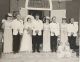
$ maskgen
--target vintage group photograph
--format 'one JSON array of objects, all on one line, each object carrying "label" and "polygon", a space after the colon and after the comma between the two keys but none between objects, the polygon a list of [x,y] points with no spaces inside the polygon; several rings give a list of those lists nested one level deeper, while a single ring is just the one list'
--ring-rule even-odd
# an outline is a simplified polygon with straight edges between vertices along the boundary
[{"label": "vintage group photograph", "polygon": [[0,62],[67,62],[79,62],[79,51],[80,33],[80,0],[0,0]]}]

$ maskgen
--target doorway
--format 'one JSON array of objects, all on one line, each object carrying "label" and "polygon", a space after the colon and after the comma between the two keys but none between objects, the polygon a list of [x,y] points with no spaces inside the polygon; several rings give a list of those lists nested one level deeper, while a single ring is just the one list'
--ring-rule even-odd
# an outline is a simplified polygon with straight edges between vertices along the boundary
[{"label": "doorway", "polygon": [[43,20],[44,15],[45,16],[49,16],[50,18],[50,11],[48,10],[30,10],[29,9],[28,14],[34,16],[34,18],[36,14],[39,15],[41,20]]},{"label": "doorway", "polygon": [[42,21],[43,15],[44,17],[44,12],[39,10],[30,10],[29,9],[28,14],[33,16],[36,17],[34,16],[39,15],[39,16]]}]

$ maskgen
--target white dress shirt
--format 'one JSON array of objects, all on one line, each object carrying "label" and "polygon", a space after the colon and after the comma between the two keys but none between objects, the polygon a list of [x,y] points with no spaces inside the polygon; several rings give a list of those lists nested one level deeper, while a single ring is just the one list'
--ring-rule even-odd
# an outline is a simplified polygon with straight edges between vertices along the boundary
[{"label": "white dress shirt", "polygon": [[16,19],[12,21],[12,23],[13,35],[17,35],[19,31],[19,34],[22,34],[23,32],[23,25],[22,20],[19,21]]},{"label": "white dress shirt", "polygon": [[59,23],[52,23],[54,22],[50,23],[50,26],[51,36],[55,36],[53,35],[59,36],[60,34],[60,30]]},{"label": "white dress shirt", "polygon": [[72,36],[71,35],[73,32],[73,36],[77,36],[78,28],[78,23],[76,22],[72,23],[74,24],[69,23],[71,24],[66,24],[68,25],[67,28],[68,32],[68,36]]},{"label": "white dress shirt", "polygon": [[43,26],[43,22],[40,20],[35,21],[37,20],[33,20],[33,35],[37,35],[37,34],[38,33],[34,32],[38,30],[39,31],[38,34],[39,35],[42,35]]}]

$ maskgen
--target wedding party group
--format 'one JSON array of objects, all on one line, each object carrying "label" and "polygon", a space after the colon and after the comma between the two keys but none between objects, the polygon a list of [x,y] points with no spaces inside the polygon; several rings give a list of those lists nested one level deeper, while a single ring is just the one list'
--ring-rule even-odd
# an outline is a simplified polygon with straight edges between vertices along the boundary
[{"label": "wedding party group", "polygon": [[5,19],[2,20],[3,37],[3,44],[4,42],[3,49],[3,53],[15,53],[13,54],[21,52],[32,53],[38,52],[38,53],[42,52],[46,53],[51,52],[56,52],[59,57],[65,57],[63,56],[70,57],[71,57],[71,53],[74,52],[75,52],[76,43],[76,39],[78,32],[78,22],[75,22],[74,18],[70,18],[68,21],[69,21],[67,24],[67,19],[66,18],[62,18],[62,22],[60,23],[58,23],[55,16],[54,16],[51,18],[47,16],[43,17],[43,18],[41,21],[39,16],[38,14],[34,15],[36,16],[34,17],[31,15],[26,16],[24,20],[22,20],[20,14],[17,14],[16,17],[12,17],[14,16],[10,13],[8,13],[5,18]]}]

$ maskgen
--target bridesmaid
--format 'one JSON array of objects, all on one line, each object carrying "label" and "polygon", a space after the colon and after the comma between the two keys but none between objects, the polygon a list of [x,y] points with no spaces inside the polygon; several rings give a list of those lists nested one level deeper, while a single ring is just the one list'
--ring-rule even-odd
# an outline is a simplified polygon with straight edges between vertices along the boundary
[{"label": "bridesmaid", "polygon": [[60,43],[58,47],[57,54],[58,52],[58,57],[71,57],[71,53],[70,46],[68,40],[68,38],[67,31],[68,33],[67,28],[66,18],[62,18],[62,22],[60,28],[61,28],[60,33],[61,34],[60,37]]},{"label": "bridesmaid", "polygon": [[32,52],[32,22],[31,18],[27,18],[26,22],[24,24],[24,31],[22,41],[20,51],[27,52]]},{"label": "bridesmaid", "polygon": [[4,44],[3,51],[4,53],[8,53],[12,52],[12,31],[11,26],[12,18],[12,14],[9,13],[7,16],[7,18],[5,22],[3,23],[4,25],[4,29],[3,27],[4,31]]},{"label": "bridesmaid", "polygon": [[46,17],[45,24],[44,22],[43,34],[43,52],[50,52],[50,27],[49,23],[50,21],[49,17]]}]

